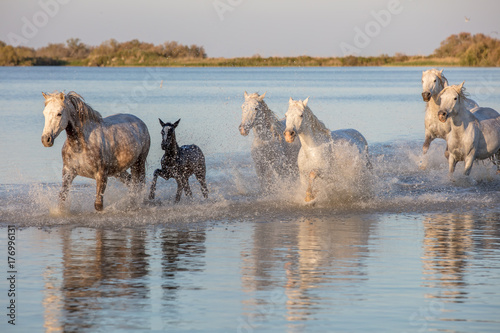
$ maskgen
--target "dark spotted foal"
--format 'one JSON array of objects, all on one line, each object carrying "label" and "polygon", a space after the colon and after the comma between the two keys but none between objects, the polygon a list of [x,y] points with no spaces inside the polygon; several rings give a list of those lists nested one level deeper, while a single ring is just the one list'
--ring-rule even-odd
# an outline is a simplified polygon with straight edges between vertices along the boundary
[{"label": "dark spotted foal", "polygon": [[201,186],[202,193],[205,198],[209,197],[205,178],[206,172],[205,158],[203,153],[199,147],[195,145],[186,145],[179,147],[176,140],[175,133],[175,128],[179,125],[180,119],[174,123],[165,123],[159,118],[162,129],[162,140],[161,147],[165,152],[161,162],[161,169],[154,170],[153,180],[150,191],[149,199],[154,199],[157,179],[159,176],[167,180],[171,178],[175,179],[177,183],[177,190],[175,202],[179,202],[183,189],[187,196],[191,197],[192,195],[188,180],[190,176],[194,174]]}]

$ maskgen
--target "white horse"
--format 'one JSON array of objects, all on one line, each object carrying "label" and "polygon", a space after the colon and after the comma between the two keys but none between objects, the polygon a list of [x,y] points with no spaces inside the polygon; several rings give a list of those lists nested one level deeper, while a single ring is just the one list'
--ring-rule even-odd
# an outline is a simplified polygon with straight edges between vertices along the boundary
[{"label": "white horse", "polygon": [[[451,129],[450,133],[446,136],[449,154],[448,162],[450,175],[452,175],[458,161],[465,161],[465,175],[469,175],[475,159],[483,160],[489,158],[493,159],[494,163],[498,163],[500,158],[500,116],[495,110],[488,108],[480,108],[473,113],[466,109],[466,100],[464,82],[460,85],[447,86],[439,95],[440,109],[438,113],[438,119],[443,123],[449,123]],[[483,116],[481,109],[485,109],[487,116]],[[497,117],[493,118],[488,115],[496,113]]]},{"label": "white horse", "polygon": [[[95,210],[103,210],[103,196],[109,176],[113,176],[128,184],[143,187],[145,180],[145,165],[150,146],[150,136],[146,125],[138,117],[128,114],[117,114],[104,118],[96,111],[86,104],[81,96],[74,92],[64,93],[56,92],[52,94],[42,93],[45,99],[45,107],[43,111],[45,123],[41,140],[45,147],[51,147],[57,137],[62,131],[66,129],[67,138],[62,149],[63,166],[62,175],[63,182],[59,197],[61,206],[67,198],[70,185],[77,175],[89,178],[95,179],[97,184],[95,206]],[[131,176],[126,170],[131,168]]]},{"label": "white horse", "polygon": [[241,135],[246,136],[253,128],[254,138],[251,150],[252,157],[254,162],[257,175],[261,186],[261,190],[268,191],[279,181],[295,181],[298,175],[297,157],[300,149],[300,143],[296,143],[292,145],[286,144],[283,136],[283,132],[285,128],[285,120],[279,120],[276,116],[268,107],[264,101],[265,93],[259,96],[258,92],[249,95],[245,90],[244,95],[245,100],[242,106],[242,120],[239,129]]},{"label": "white horse", "polygon": [[[351,168],[354,164],[356,159],[362,161],[364,166],[371,167],[368,157],[368,145],[366,140],[361,133],[353,129],[346,129],[331,131],[312,113],[311,109],[307,106],[308,98],[303,101],[294,101],[291,97],[289,103],[289,107],[286,113],[286,128],[284,135],[287,142],[292,143],[298,135],[301,144],[301,148],[298,157],[298,165],[302,184],[307,187],[305,201],[310,202],[316,198],[317,190],[313,188],[314,180],[318,177],[328,180],[332,174],[338,172],[338,168]],[[354,156],[350,159],[351,165],[336,165],[335,160],[339,154],[339,150],[353,150],[357,156]]]},{"label": "white horse", "polygon": [[[443,74],[443,70],[434,69],[423,71],[422,76],[422,97],[426,104],[426,110],[424,124],[425,122],[425,140],[423,146],[423,154],[426,154],[432,141],[437,138],[446,139],[447,134],[450,132],[451,128],[449,123],[442,123],[438,120],[437,115],[439,111],[438,96],[443,89],[448,86],[448,82],[446,78]],[[468,110],[471,110],[478,107],[477,103],[468,98],[465,105]],[[448,152],[446,149],[445,155],[448,159]]]}]

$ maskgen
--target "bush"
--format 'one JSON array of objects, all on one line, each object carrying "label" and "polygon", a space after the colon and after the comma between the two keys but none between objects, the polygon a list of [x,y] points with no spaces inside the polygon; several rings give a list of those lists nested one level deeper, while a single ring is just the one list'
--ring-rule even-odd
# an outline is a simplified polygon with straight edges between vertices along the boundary
[{"label": "bush", "polygon": [[500,66],[500,40],[481,34],[472,35],[468,33],[463,32],[457,35],[452,35],[442,42],[440,47],[434,51],[434,55],[438,57],[458,57],[460,60],[460,64],[464,66]]}]

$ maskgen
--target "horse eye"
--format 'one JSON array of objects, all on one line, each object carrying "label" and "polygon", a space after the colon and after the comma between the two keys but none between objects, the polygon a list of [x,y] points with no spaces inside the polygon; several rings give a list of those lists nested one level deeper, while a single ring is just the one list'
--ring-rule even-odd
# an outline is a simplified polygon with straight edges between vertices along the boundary
[{"label": "horse eye", "polygon": [[58,113],[57,116],[60,117],[62,116],[62,113]]},{"label": "horse eye", "polygon": [[433,81],[436,82],[436,79]]},{"label": "horse eye", "polygon": [[454,100],[457,100],[457,97],[455,97]]}]

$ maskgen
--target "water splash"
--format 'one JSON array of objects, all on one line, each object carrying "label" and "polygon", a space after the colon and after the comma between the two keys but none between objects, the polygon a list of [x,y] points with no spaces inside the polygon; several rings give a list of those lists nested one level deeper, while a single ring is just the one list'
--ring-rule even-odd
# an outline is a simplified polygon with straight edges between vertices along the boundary
[{"label": "water splash", "polygon": [[179,204],[173,204],[177,184],[173,181],[158,181],[157,200],[153,202],[145,201],[145,193],[131,195],[126,187],[114,179],[110,180],[104,198],[105,209],[100,214],[94,210],[95,188],[93,182],[77,183],[71,188],[67,210],[59,210],[58,195],[61,183],[34,183],[26,185],[1,185],[0,190],[0,222],[29,226],[61,225],[65,224],[115,228],[162,224],[180,224],[222,220],[282,220],[315,214],[395,212],[428,212],[432,211],[455,212],[469,210],[482,212],[497,209],[499,204],[500,177],[496,173],[495,167],[489,162],[480,162],[474,165],[470,177],[462,176],[463,166],[459,164],[455,173],[455,181],[451,181],[448,175],[446,161],[443,156],[444,146],[438,143],[428,151],[426,170],[421,169],[422,158],[419,145],[413,142],[401,142],[393,145],[373,145],[370,156],[373,169],[368,170],[349,155],[338,156],[339,165],[344,165],[348,159],[352,168],[339,168],[331,183],[324,185],[323,195],[313,207],[304,204],[305,189],[292,182],[280,182],[269,193],[261,193],[251,159],[248,154],[225,154],[209,160],[207,178],[210,192],[208,201],[203,199],[198,183],[192,178],[190,183],[193,193],[192,200],[183,196]]}]

